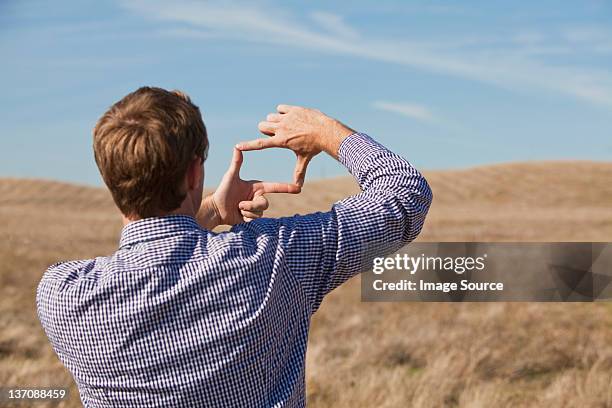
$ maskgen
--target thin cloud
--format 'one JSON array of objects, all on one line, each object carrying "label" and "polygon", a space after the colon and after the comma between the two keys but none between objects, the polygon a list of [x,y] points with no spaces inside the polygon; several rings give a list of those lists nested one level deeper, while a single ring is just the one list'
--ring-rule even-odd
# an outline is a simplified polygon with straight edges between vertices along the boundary
[{"label": "thin cloud", "polygon": [[582,49],[587,49],[595,53],[606,54],[612,53],[612,30],[608,28],[594,26],[583,27],[575,27],[565,30],[562,34],[567,41],[571,44]]},{"label": "thin cloud", "polygon": [[332,13],[318,11],[311,14],[311,18],[329,33],[334,34],[340,37],[350,39],[355,39],[359,36],[357,32],[344,21],[343,17]]},{"label": "thin cloud", "polygon": [[430,110],[424,106],[411,103],[401,103],[381,101],[376,101],[371,105],[376,109],[398,114],[413,119],[423,122],[434,122],[434,117]]},{"label": "thin cloud", "polygon": [[474,132],[461,123],[457,123],[434,114],[428,107],[420,104],[404,102],[376,101],[371,104],[372,108],[398,115],[423,123],[430,125],[443,132],[436,132],[428,137],[445,141],[445,143],[450,143],[465,146],[479,147],[481,142],[462,138],[457,138],[456,135],[461,134],[473,134]]},{"label": "thin cloud", "polygon": [[[208,2],[204,3],[186,2],[154,2],[139,0],[125,0],[120,4],[135,13],[171,23],[184,23],[189,29],[185,36],[196,37],[197,29],[208,35],[212,32],[224,38],[242,41],[288,46],[339,55],[345,55],[406,66],[426,71],[492,84],[507,89],[528,91],[550,91],[569,96],[576,99],[612,108],[612,76],[609,70],[590,68],[582,66],[552,65],[541,59],[533,58],[534,54],[541,57],[547,53],[531,52],[520,44],[498,49],[489,45],[481,48],[476,45],[467,49],[456,49],[450,46],[455,40],[450,39],[447,45],[440,43],[434,46],[425,42],[399,38],[375,38],[363,35],[351,27],[339,16],[326,13],[310,15],[310,19],[302,18],[279,6],[258,6],[251,3]],[[333,21],[340,22],[337,30],[330,30]],[[360,40],[355,42],[355,36],[359,36]]]}]

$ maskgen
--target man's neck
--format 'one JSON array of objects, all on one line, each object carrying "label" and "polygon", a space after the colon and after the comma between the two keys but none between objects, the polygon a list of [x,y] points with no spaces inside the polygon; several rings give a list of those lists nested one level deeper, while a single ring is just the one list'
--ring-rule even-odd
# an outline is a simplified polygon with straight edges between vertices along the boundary
[{"label": "man's neck", "polygon": [[[168,212],[159,212],[154,215],[154,217],[161,217],[173,215],[182,215],[189,216],[196,219],[196,212],[188,196],[183,202],[180,207],[175,210]],[[122,214],[122,218],[124,226],[132,222],[138,221],[144,218],[137,216],[127,216]]]}]

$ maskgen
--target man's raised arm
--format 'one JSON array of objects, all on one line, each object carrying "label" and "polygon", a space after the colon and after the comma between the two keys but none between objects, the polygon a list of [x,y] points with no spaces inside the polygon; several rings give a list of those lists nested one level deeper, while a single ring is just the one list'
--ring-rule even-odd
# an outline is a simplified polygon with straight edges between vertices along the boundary
[{"label": "man's raised arm", "polygon": [[372,267],[368,261],[371,257],[388,255],[414,239],[421,230],[432,199],[432,193],[424,177],[404,159],[390,151],[366,135],[358,133],[316,110],[279,104],[278,113],[268,115],[267,120],[259,124],[259,130],[272,137],[242,143],[237,146],[240,150],[254,150],[276,147],[290,148],[298,157],[295,173],[295,183],[302,184],[308,161],[323,150],[344,164],[360,185],[362,192],[335,204],[330,212],[283,218],[278,220],[279,244],[284,252],[287,264],[302,284],[311,304],[311,312],[315,311],[326,294],[356,274]]}]

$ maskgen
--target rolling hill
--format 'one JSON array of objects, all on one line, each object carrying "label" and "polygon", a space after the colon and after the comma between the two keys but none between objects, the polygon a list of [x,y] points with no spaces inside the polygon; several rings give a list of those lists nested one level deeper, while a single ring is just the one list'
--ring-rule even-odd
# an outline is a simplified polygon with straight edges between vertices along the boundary
[{"label": "rolling hill", "polygon": [[[487,304],[386,303],[360,303],[358,277],[331,294],[314,317],[307,359],[308,395],[310,407],[401,406],[429,407],[448,406],[572,406],[595,407],[612,406],[612,304],[499,303]],[[71,399],[59,406],[79,406],[78,396],[70,377],[53,353],[36,318],[34,299],[37,282],[47,266],[60,260],[109,255],[116,247],[121,227],[120,217],[105,189],[41,180],[4,179],[0,181],[0,384],[28,386],[73,386]],[[434,193],[434,202],[419,241],[612,241],[612,163],[580,162],[535,162],[492,165],[461,170],[425,172]],[[271,207],[267,215],[274,217],[329,209],[333,202],[359,191],[351,178],[308,181],[301,196],[270,196]]]}]

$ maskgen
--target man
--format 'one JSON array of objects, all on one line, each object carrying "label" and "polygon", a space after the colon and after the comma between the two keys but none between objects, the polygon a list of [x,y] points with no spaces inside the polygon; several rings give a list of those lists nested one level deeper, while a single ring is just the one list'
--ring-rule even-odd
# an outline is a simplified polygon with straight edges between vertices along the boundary
[{"label": "man", "polygon": [[[198,109],[183,93],[143,87],[115,104],[99,121],[94,130],[94,151],[101,174],[125,220],[118,250],[112,256],[55,264],[44,274],[37,291],[38,315],[57,355],[75,378],[83,404],[88,407],[171,407],[233,407],[305,406],[305,356],[310,319],[326,294],[367,267],[367,256],[389,254],[414,239],[420,231],[433,196],[424,178],[411,165],[370,138],[315,110],[281,104],[258,128],[270,137],[242,143],[234,150],[233,161],[218,189],[201,204],[207,143],[206,131]],[[267,205],[264,192],[299,193],[309,159],[324,151],[344,164],[361,185],[362,193],[336,203],[329,212],[275,219],[260,218]],[[273,147],[289,148],[297,154],[294,185],[243,181],[238,177],[243,151]],[[220,224],[235,225],[229,232],[215,233],[210,230]]]}]

